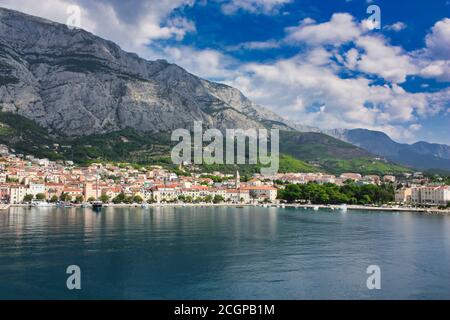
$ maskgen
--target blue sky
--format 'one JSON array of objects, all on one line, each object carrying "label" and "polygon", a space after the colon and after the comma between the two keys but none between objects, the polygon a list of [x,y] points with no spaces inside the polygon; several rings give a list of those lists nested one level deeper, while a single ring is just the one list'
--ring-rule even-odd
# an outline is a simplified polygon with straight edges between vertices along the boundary
[{"label": "blue sky", "polygon": [[[450,144],[450,0],[395,0],[214,0],[126,0],[47,0],[44,5],[32,0],[0,0],[0,5],[66,23],[68,18],[68,7],[74,5],[80,6],[80,27],[118,43],[126,50],[135,52],[148,59],[163,58],[180,65],[197,75],[234,86],[255,102],[301,124],[326,128],[353,128],[360,127],[384,131],[399,141],[412,142],[420,140]],[[369,5],[378,5],[381,15],[381,29],[371,30],[366,22],[370,15],[366,12]]]}]

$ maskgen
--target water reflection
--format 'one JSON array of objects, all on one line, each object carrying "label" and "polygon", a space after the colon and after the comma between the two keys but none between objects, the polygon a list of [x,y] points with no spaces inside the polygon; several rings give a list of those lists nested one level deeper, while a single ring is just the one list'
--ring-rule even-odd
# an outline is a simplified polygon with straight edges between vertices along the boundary
[{"label": "water reflection", "polygon": [[[398,215],[387,213],[312,211],[289,208],[221,208],[161,207],[145,209],[107,207],[99,214],[88,209],[70,208],[13,208],[0,214],[0,298],[71,298],[198,299],[245,299],[360,298],[450,298],[450,217],[407,214]],[[83,290],[73,293],[65,289],[65,268],[70,264],[77,264],[82,268]],[[378,264],[382,268],[383,290],[376,292],[367,290],[365,286],[367,265]]]}]

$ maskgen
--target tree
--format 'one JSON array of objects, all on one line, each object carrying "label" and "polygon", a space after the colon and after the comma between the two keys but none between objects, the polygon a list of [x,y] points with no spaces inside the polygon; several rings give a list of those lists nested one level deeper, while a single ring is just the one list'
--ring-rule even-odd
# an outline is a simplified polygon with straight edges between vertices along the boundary
[{"label": "tree", "polygon": [[71,201],[72,197],[72,196],[67,193],[65,193],[63,192],[60,197],[60,200],[66,202]]},{"label": "tree", "polygon": [[300,199],[301,195],[301,190],[299,185],[295,184],[291,184],[286,186],[284,190],[280,190],[280,194],[279,192],[278,198],[285,200],[290,203],[294,202],[296,200]]},{"label": "tree", "polygon": [[206,197],[205,195],[204,202],[209,203],[211,203],[213,201],[213,197],[211,195],[207,195]]},{"label": "tree", "polygon": [[25,195],[23,202],[31,202],[33,200],[34,196],[30,194],[26,194],[28,195]]},{"label": "tree", "polygon": [[58,196],[54,195],[53,195],[50,200],[51,203],[56,203],[58,200]]},{"label": "tree", "polygon": [[95,198],[93,197],[89,197],[87,201],[90,202],[96,201],[95,200]]},{"label": "tree", "polygon": [[133,202],[135,203],[139,203],[140,205],[143,201],[143,198],[139,195],[135,195],[133,198]]},{"label": "tree", "polygon": [[107,194],[102,194],[100,197],[100,201],[102,201],[104,203],[108,203],[110,199],[110,196],[106,195]]},{"label": "tree", "polygon": [[82,195],[78,195],[77,197],[76,195],[75,202],[76,203],[78,204],[83,202],[84,201],[84,197]]},{"label": "tree", "polygon": [[284,190],[280,190],[278,194],[278,198],[290,202],[294,202],[300,200],[308,200],[313,203],[320,204],[340,204],[344,203],[355,204],[383,203],[392,202],[394,198],[394,188],[392,184],[384,184],[380,186],[374,185],[365,185],[361,186],[349,181],[345,185],[341,186],[329,183],[325,184],[310,183],[298,185],[294,185],[290,184],[286,186]]},{"label": "tree", "polygon": [[213,202],[217,204],[217,203],[221,203],[225,201],[223,200],[225,200],[223,196],[217,195],[215,195],[213,199]]},{"label": "tree", "polygon": [[36,199],[41,201],[44,200],[45,200],[46,196],[45,198],[45,194],[41,193],[39,193],[36,195]]},{"label": "tree", "polygon": [[370,196],[366,194],[365,194],[360,201],[363,204],[368,204],[372,203],[372,200]]},{"label": "tree", "polygon": [[114,197],[112,201],[114,201],[112,202],[116,204],[123,203],[125,200],[125,194],[123,193],[118,194],[115,198]]}]

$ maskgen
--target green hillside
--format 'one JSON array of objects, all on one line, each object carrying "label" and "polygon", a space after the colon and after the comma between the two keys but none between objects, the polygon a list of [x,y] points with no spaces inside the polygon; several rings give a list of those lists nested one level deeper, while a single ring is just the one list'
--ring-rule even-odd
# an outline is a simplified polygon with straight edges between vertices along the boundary
[{"label": "green hillside", "polygon": [[358,172],[364,174],[398,174],[411,171],[412,169],[383,160],[381,160],[376,156],[371,154],[365,150],[327,135],[320,133],[282,132],[280,136],[280,152],[287,154],[293,157],[315,165],[324,171],[336,174],[347,172]]},{"label": "green hillside", "polygon": [[[8,146],[18,153],[29,154],[54,160],[72,160],[81,165],[97,161],[103,161],[124,162],[145,165],[158,164],[173,167],[170,157],[170,152],[174,143],[170,141],[170,135],[166,133],[156,134],[138,132],[132,129],[126,129],[112,133],[71,138],[65,137],[60,134],[50,134],[36,123],[18,115],[0,112],[0,143]],[[320,133],[311,133],[289,132],[280,132],[280,172],[315,172],[320,171],[338,174],[344,172],[359,172],[363,174],[395,174],[410,170],[407,168],[384,161],[375,159],[371,154],[352,145]],[[234,172],[237,168],[245,174],[251,174],[259,171],[259,165],[203,165],[202,170],[209,172],[215,171]]]}]

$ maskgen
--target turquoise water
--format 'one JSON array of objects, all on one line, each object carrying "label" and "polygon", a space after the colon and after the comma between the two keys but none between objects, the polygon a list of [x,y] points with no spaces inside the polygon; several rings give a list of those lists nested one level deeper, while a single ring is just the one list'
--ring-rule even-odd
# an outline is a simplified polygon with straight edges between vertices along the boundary
[{"label": "turquoise water", "polygon": [[[357,299],[450,299],[450,217],[400,213],[350,211],[346,213],[325,210],[317,212],[291,208],[181,208],[126,209],[108,208],[98,215],[89,209],[15,208],[0,213],[0,299]],[[66,267],[77,264],[81,269],[81,290],[67,290],[66,285]],[[368,290],[366,284],[368,265],[378,265],[381,269],[381,290]]]}]

